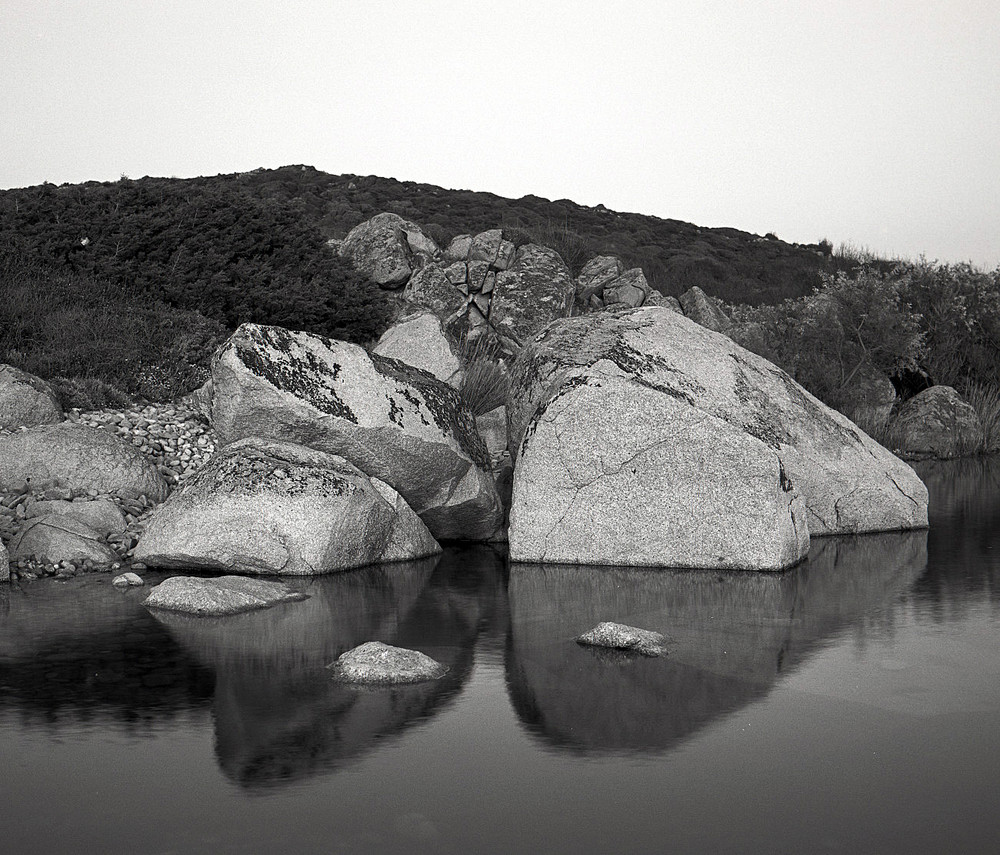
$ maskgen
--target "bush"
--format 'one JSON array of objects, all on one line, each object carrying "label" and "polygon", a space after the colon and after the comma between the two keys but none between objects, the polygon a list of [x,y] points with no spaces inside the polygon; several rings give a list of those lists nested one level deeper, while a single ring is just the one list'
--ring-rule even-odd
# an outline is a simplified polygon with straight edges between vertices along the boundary
[{"label": "bush", "polygon": [[505,404],[509,390],[509,378],[501,357],[501,350],[497,340],[484,334],[475,339],[463,336],[460,342],[460,359],[465,368],[465,373],[462,385],[459,391],[462,402],[475,416],[483,415]]}]

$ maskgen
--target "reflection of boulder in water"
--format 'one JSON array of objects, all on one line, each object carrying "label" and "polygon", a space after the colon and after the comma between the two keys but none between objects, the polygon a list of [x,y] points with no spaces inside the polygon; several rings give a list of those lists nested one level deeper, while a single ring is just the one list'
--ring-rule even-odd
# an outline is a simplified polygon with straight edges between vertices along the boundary
[{"label": "reflection of boulder in water", "polygon": [[[484,607],[476,593],[450,584],[459,569],[450,550],[439,559],[379,566],[288,583],[308,593],[310,600],[217,620],[157,613],[179,642],[216,673],[215,719],[217,760],[226,775],[250,790],[279,784],[328,770],[369,750],[376,740],[430,715],[459,690],[471,670],[473,645]],[[419,650],[448,666],[450,672],[437,682],[375,689],[355,688],[334,681],[326,667],[345,651],[371,639]]]},{"label": "reflection of boulder in water", "polygon": [[[808,561],[799,568],[781,575],[738,572],[680,571],[592,567],[512,566],[508,586],[511,616],[507,674],[513,704],[528,727],[553,745],[588,752],[665,750],[713,720],[766,694],[782,673],[802,662],[827,636],[878,606],[891,601],[914,582],[926,565],[926,531],[815,539]],[[573,638],[602,620],[617,621],[664,633],[672,641],[667,657],[596,658]]]},{"label": "reflection of boulder in water", "polygon": [[112,721],[135,727],[170,718],[186,710],[207,707],[211,694],[212,679],[170,637],[142,605],[144,590],[121,592],[111,587],[109,575],[85,575],[65,582],[50,580],[3,586],[5,595],[0,603],[0,708],[14,707],[28,720],[39,719],[55,725],[75,721]]}]

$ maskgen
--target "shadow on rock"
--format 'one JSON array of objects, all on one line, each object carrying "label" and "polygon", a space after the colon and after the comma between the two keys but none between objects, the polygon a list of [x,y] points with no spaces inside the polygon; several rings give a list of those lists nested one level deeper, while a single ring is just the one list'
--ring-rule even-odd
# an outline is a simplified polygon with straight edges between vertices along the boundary
[{"label": "shadow on rock", "polygon": [[[721,716],[763,697],[782,675],[800,664],[835,631],[860,622],[867,613],[892,603],[914,583],[926,566],[926,531],[815,539],[808,561],[789,573],[775,574],[570,566],[512,565],[508,587],[511,619],[507,653],[507,684],[516,711],[527,728],[551,746],[586,753],[644,752],[668,749]],[[634,655],[598,656],[574,642],[575,637],[605,619],[660,632],[668,637],[669,655],[657,659]]]},{"label": "shadow on rock", "polygon": [[[225,775],[248,790],[264,790],[334,769],[372,749],[377,741],[431,716],[460,691],[471,670],[474,643],[484,612],[484,602],[477,589],[463,584],[460,552],[450,551],[440,558],[373,567],[310,579],[285,581],[309,595],[308,600],[226,618],[198,618],[172,613],[156,613],[175,639],[216,676],[214,710],[217,760]],[[354,687],[335,681],[327,666],[348,650],[372,640],[418,650],[447,666],[449,672],[437,681],[387,687]]]}]

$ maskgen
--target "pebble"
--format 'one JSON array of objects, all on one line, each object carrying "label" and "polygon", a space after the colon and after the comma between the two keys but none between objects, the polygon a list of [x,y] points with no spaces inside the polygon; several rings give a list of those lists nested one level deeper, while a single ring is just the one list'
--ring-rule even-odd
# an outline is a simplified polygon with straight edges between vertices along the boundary
[{"label": "pebble", "polygon": [[[110,431],[132,443],[161,473],[172,490],[198,471],[214,453],[217,445],[214,432],[200,412],[182,405],[165,403],[149,405],[139,409],[90,411],[70,410],[66,417],[71,421]],[[80,573],[117,571],[126,566],[132,570],[145,570],[145,564],[131,562],[131,555],[143,533],[146,521],[154,506],[146,496],[124,499],[115,495],[98,493],[95,489],[72,491],[66,488],[48,485],[44,491],[33,492],[28,489],[0,494],[0,536],[6,545],[17,534],[32,503],[45,499],[60,499],[80,502],[106,498],[118,504],[125,515],[127,526],[126,532],[108,537],[108,543],[120,560],[108,565],[96,564],[92,561],[47,563],[25,558],[11,563],[11,578],[26,581],[49,577],[66,580]]]}]

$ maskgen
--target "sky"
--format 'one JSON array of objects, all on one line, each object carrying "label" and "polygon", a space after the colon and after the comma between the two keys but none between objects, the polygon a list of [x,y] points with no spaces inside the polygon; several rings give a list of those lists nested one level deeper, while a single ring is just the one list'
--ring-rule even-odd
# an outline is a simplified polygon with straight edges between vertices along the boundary
[{"label": "sky", "polygon": [[0,188],[152,176],[192,177],[303,163],[333,174],[376,175],[515,197],[528,194],[777,236],[789,242],[846,244],[883,255],[975,264],[990,270],[1000,265],[1000,4],[992,0],[823,0],[731,2],[658,0],[590,2],[300,0],[0,0]]}]

